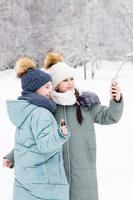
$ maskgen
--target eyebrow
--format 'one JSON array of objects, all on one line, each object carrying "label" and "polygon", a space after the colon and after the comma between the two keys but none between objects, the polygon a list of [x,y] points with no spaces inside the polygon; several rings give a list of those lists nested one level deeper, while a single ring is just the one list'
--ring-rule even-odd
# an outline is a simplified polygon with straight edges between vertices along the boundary
[{"label": "eyebrow", "polygon": [[75,79],[72,77],[68,78],[67,78],[62,81],[70,79]]}]

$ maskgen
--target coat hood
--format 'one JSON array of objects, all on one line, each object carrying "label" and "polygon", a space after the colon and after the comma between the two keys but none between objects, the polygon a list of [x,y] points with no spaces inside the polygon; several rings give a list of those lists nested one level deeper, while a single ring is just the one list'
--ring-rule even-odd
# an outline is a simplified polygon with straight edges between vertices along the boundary
[{"label": "coat hood", "polygon": [[21,126],[29,115],[30,115],[33,110],[37,108],[38,107],[34,105],[29,103],[28,101],[22,100],[7,100],[6,105],[7,103],[7,109],[8,115],[11,121],[15,126],[20,127],[21,127]]},{"label": "coat hood", "polygon": [[89,91],[85,91],[87,92],[82,92],[82,93],[80,97],[80,105],[83,107],[88,107],[86,108],[90,109],[94,106],[98,104],[100,104],[100,102],[99,98],[96,94]]}]

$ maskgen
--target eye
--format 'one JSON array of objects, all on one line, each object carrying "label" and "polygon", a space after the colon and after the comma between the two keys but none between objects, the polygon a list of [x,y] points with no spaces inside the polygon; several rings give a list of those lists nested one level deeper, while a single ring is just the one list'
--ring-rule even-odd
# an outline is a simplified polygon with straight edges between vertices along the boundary
[{"label": "eye", "polygon": [[63,79],[63,82],[67,82],[68,80],[69,79],[65,79],[64,81]]},{"label": "eye", "polygon": [[45,88],[49,88],[49,85],[45,85]]},{"label": "eye", "polygon": [[75,79],[73,77],[69,79],[71,80],[71,81]]}]

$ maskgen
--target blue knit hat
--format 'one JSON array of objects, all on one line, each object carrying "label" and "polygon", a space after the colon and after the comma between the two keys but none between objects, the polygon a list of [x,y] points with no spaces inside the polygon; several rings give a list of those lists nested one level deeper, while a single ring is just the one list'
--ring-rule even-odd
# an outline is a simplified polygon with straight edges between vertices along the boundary
[{"label": "blue knit hat", "polygon": [[21,78],[21,82],[22,88],[25,92],[26,91],[34,92],[45,84],[50,81],[52,81],[52,79],[50,75],[39,69],[33,68],[34,69],[29,69]]}]

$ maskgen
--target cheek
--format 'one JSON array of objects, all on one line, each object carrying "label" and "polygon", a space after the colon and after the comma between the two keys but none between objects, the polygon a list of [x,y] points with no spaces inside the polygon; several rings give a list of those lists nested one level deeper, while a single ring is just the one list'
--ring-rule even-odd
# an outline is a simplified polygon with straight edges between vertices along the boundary
[{"label": "cheek", "polygon": [[73,81],[72,86],[75,87],[75,83]]},{"label": "cheek", "polygon": [[67,91],[68,84],[66,83],[67,84],[64,83],[61,87],[61,89],[65,91],[66,89]]},{"label": "cheek", "polygon": [[57,86],[60,91],[63,87],[63,84],[60,84]]},{"label": "cheek", "polygon": [[59,87],[58,85],[58,91],[61,92],[65,92],[66,88],[64,85],[60,85]]},{"label": "cheek", "polygon": [[44,89],[43,87],[39,89],[37,93],[43,96],[47,95],[47,91],[45,87]]},{"label": "cheek", "polygon": [[47,95],[45,94],[49,93],[45,90],[43,90],[42,93],[43,95]]}]

